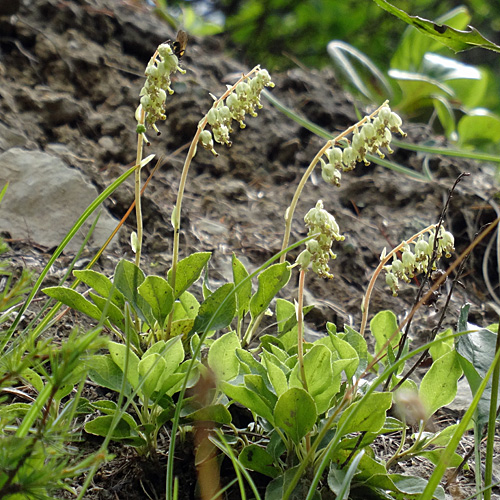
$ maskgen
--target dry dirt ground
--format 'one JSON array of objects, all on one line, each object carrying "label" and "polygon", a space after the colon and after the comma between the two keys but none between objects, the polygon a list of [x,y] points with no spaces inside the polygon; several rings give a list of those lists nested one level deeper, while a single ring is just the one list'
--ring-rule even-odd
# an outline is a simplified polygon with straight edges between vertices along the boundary
[{"label": "dry dirt ground", "polygon": [[[146,64],[158,44],[176,34],[145,8],[131,2],[98,0],[26,0],[16,15],[0,18],[0,125],[21,136],[23,148],[57,154],[72,168],[77,169],[102,191],[134,161],[136,140],[134,114]],[[359,327],[361,298],[383,248],[390,247],[437,220],[450,188],[460,172],[472,173],[456,189],[444,224],[455,234],[457,255],[467,247],[482,226],[496,217],[486,201],[496,188],[491,168],[447,157],[417,155],[401,148],[391,158],[419,172],[427,166],[435,179],[423,183],[377,165],[361,166],[343,177],[341,188],[324,185],[319,174],[312,175],[296,211],[291,242],[306,236],[302,218],[319,198],[336,218],[347,241],[335,248],[338,258],[333,264],[334,280],[323,280],[311,274],[307,278],[306,302],[317,306],[308,319],[311,333],[323,331],[326,321]],[[232,148],[218,147],[218,159],[200,149],[191,168],[182,212],[181,256],[196,251],[212,251],[210,278],[213,286],[230,279],[230,260],[233,251],[252,270],[280,250],[284,226],[283,216],[304,169],[325,142],[286,117],[264,100],[258,118],[248,118],[246,130],[234,130]],[[154,138],[146,153],[155,153],[166,160],[144,193],[145,232],[144,269],[147,274],[162,274],[169,266],[172,244],[171,210],[175,201],[185,151],[175,152],[189,143],[202,116],[209,110],[212,100],[209,94],[219,95],[250,66],[227,55],[220,40],[191,38],[182,64],[188,73],[174,75],[174,95],[168,98],[167,121],[161,124],[162,136]],[[298,113],[331,132],[341,131],[356,121],[356,105],[364,114],[367,110],[339,88],[332,70],[308,70],[303,68],[272,75],[276,86],[272,94]],[[96,487],[88,498],[146,498],[139,482],[152,495],[162,495],[162,468],[133,462],[134,450],[115,447],[118,458],[96,477]],[[485,245],[481,245],[471,256],[461,281],[465,285],[454,294],[444,326],[455,326],[460,305],[471,302],[470,322],[485,325],[496,320],[484,282],[482,269]],[[381,279],[373,294],[371,312],[391,308],[401,319],[411,307],[417,285],[406,286],[397,299],[392,297]],[[109,273],[121,257],[133,258],[128,241],[135,222],[132,215],[120,237],[119,246],[109,251],[99,264]],[[33,256],[45,263],[51,250],[9,233],[12,256]],[[434,308],[423,308],[418,313],[410,336],[416,339],[428,339],[438,314]],[[134,199],[132,182],[120,188],[107,203],[108,211],[120,219]],[[426,125],[405,123],[409,143],[445,144],[443,137],[435,136]],[[193,496],[194,470],[185,471],[191,482],[185,484],[186,499]],[[493,261],[484,266],[494,283],[498,280]],[[295,297],[296,275],[286,290],[288,298]],[[65,256],[59,264],[62,268],[72,255]]]}]

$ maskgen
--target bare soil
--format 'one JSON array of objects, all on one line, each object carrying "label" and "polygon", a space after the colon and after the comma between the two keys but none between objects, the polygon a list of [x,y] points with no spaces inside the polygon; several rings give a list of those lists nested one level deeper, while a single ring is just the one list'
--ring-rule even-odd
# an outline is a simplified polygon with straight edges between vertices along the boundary
[{"label": "bare soil", "polygon": [[[134,114],[146,64],[158,44],[176,35],[141,3],[105,0],[39,0],[25,3],[14,17],[0,17],[0,120],[12,130],[26,137],[25,148],[52,152],[80,171],[101,190],[105,188],[134,161],[136,140]],[[457,255],[467,247],[481,227],[496,217],[486,201],[496,188],[491,168],[454,158],[419,155],[400,148],[391,159],[417,171],[429,168],[434,178],[432,182],[420,182],[377,165],[363,166],[344,176],[339,189],[324,184],[319,173],[314,173],[297,208],[291,242],[306,236],[302,218],[319,198],[336,218],[347,240],[335,249],[339,256],[333,263],[334,280],[322,280],[311,273],[307,278],[306,303],[317,305],[307,318],[310,334],[323,331],[326,321],[359,328],[361,299],[384,246],[390,248],[438,219],[449,189],[461,172],[472,173],[456,189],[446,219],[446,227],[455,234]],[[234,130],[231,149],[218,145],[218,159],[200,148],[192,165],[183,206],[181,236],[182,257],[196,251],[212,251],[210,278],[212,287],[231,279],[230,266],[232,251],[252,270],[280,250],[285,212],[306,166],[325,142],[283,115],[263,99],[264,107],[257,118],[248,118],[246,130]],[[210,94],[219,95],[251,66],[228,55],[220,38],[191,38],[182,64],[187,75],[176,74],[173,86],[175,94],[168,99],[167,122],[160,124],[162,135],[154,138],[146,154],[155,153],[165,161],[150,183],[143,197],[145,220],[144,270],[148,274],[162,274],[168,269],[172,250],[171,210],[175,202],[184,155],[198,123],[213,103]],[[341,131],[356,121],[356,107],[363,113],[370,111],[339,87],[331,69],[318,70],[299,68],[273,76],[273,94],[289,107],[331,132]],[[164,432],[164,446],[156,461],[144,461],[130,448],[114,444],[115,459],[100,470],[86,499],[134,499],[162,497],[168,433]],[[482,325],[496,321],[483,276],[484,243],[471,256],[460,286],[453,295],[443,327],[455,326],[461,305],[471,303],[470,321]],[[405,286],[398,298],[392,297],[381,279],[373,294],[371,312],[392,308],[401,319],[410,310],[418,285]],[[189,440],[179,449],[178,470],[181,475],[181,498],[195,498],[196,477]],[[48,258],[50,249],[10,236],[11,257],[22,255],[37,271]],[[434,308],[422,308],[413,323],[411,335],[417,342],[428,340],[443,304],[441,299]],[[135,222],[132,214],[121,237],[119,249],[110,250],[99,263],[109,273],[120,258],[133,258],[128,241]],[[408,143],[446,145],[427,125],[404,123]],[[120,219],[134,200],[131,181],[108,200],[107,209]],[[285,291],[290,300],[296,295],[296,276]],[[85,435],[85,445],[90,451],[99,444],[96,439]],[[74,315],[65,319],[65,328],[80,323],[81,319]],[[485,263],[493,283],[497,278],[493,265]],[[66,254],[59,264],[63,269],[72,256]]]}]

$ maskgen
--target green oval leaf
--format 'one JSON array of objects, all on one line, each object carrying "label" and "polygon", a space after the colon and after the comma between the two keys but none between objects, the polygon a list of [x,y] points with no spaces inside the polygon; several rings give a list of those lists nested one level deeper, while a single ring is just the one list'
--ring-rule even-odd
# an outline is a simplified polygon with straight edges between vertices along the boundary
[{"label": "green oval leaf", "polygon": [[[175,287],[174,294],[174,299],[178,298],[195,282],[199,279],[204,268],[211,256],[211,252],[198,252],[190,255],[178,262],[177,266]],[[167,274],[167,280],[171,287],[172,285],[172,270],[170,269]]]},{"label": "green oval leaf", "polygon": [[74,276],[93,289],[104,298],[111,297],[111,302],[121,308],[124,304],[124,297],[116,288],[108,277],[101,273],[89,269],[87,270],[77,270],[73,271]]},{"label": "green oval leaf", "polygon": [[[373,393],[348,407],[343,413],[338,424],[338,428],[346,424],[342,431],[344,435],[354,432],[378,432],[384,425],[386,418],[386,413],[392,404],[392,393]],[[353,414],[355,407],[358,410]]]},{"label": "green oval leaf", "polygon": [[236,292],[237,316],[241,318],[248,312],[252,289],[252,283],[250,279],[246,279],[249,275],[249,274],[245,267],[233,252],[232,259],[232,266],[233,278],[235,286],[236,287],[245,280],[246,280],[238,289]]},{"label": "green oval leaf", "polygon": [[79,293],[72,289],[60,286],[56,286],[54,287],[49,287],[42,289],[45,294],[74,309],[85,314],[94,319],[100,321],[103,315],[101,311],[97,306],[93,304]]},{"label": "green oval leaf", "polygon": [[139,293],[151,307],[152,313],[162,329],[164,327],[166,320],[172,309],[174,300],[172,288],[164,278],[157,276],[148,276],[138,288]]},{"label": "green oval leaf", "polygon": [[208,330],[218,330],[224,328],[229,325],[235,316],[236,306],[235,294],[233,293],[234,287],[234,283],[227,283],[219,288],[201,304],[193,328],[195,332],[204,332]]},{"label": "green oval leaf", "polygon": [[287,435],[297,444],[306,434],[312,430],[317,418],[316,407],[313,399],[304,389],[295,387],[290,389],[280,396],[274,410],[275,423],[284,430]]},{"label": "green oval leaf", "polygon": [[284,262],[284,263],[272,265],[260,274],[258,278],[259,283],[257,292],[252,297],[250,303],[250,311],[253,318],[254,318],[266,311],[271,301],[282,288],[288,283],[291,273],[288,262]]},{"label": "green oval leaf", "polygon": [[138,288],[145,281],[145,276],[141,269],[133,263],[122,259],[117,265],[115,270],[114,281],[115,286],[119,290],[134,309],[138,316],[152,327],[155,319],[151,311],[151,307],[139,293]]},{"label": "green oval leaf", "polygon": [[275,467],[273,458],[263,447],[253,444],[245,446],[241,452],[238,458],[242,465],[246,468],[263,474],[273,478],[277,477],[281,472],[279,468]]},{"label": "green oval leaf", "polygon": [[235,353],[237,349],[242,348],[236,332],[232,331],[225,334],[218,339],[211,345],[208,355],[208,364],[215,374],[218,380],[225,381],[231,380],[238,375],[240,363]]},{"label": "green oval leaf", "polygon": [[456,395],[457,389],[457,383],[462,373],[459,360],[456,351],[453,350],[443,355],[433,362],[431,367],[424,376],[420,385],[419,392],[419,396],[430,416],[440,408],[453,401]]},{"label": "green oval leaf", "polygon": [[138,366],[139,370],[140,383],[142,383],[140,391],[148,401],[159,383],[166,366],[164,358],[157,353],[153,353],[141,359]]}]

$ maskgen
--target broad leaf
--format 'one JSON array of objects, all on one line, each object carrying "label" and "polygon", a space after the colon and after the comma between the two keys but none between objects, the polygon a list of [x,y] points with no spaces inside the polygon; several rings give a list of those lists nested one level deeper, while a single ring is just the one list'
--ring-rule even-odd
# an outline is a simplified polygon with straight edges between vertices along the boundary
[{"label": "broad leaf", "polygon": [[277,477],[280,473],[280,469],[274,465],[273,457],[263,448],[252,443],[251,445],[245,446],[238,457],[240,462],[246,468],[255,471],[273,478]]},{"label": "broad leaf", "polygon": [[218,380],[225,381],[231,380],[238,375],[240,363],[236,355],[236,349],[242,348],[236,332],[232,331],[225,334],[214,342],[211,346],[208,355],[208,363],[210,367],[214,372]]},{"label": "broad leaf", "polygon": [[[345,422],[346,426],[342,431],[344,435],[354,432],[378,432],[383,426],[386,419],[386,413],[392,404],[392,393],[373,393],[348,407],[343,413],[338,424],[339,429]],[[355,414],[352,413],[355,408],[358,408]]]},{"label": "broad leaf", "polygon": [[427,410],[429,416],[442,407],[452,402],[456,395],[458,378],[462,375],[462,371],[456,351],[450,351],[434,361],[431,367],[424,376],[420,385],[419,392],[419,397]]},{"label": "broad leaf", "polygon": [[107,298],[111,297],[111,302],[121,308],[124,306],[124,297],[116,288],[108,277],[101,273],[88,269],[90,270],[77,270],[73,271],[74,276],[95,290],[102,297],[107,299]]},{"label": "broad leaf", "polygon": [[135,390],[138,387],[139,381],[139,374],[138,369],[140,361],[136,354],[125,345],[113,342],[109,342],[108,347],[111,358],[116,365],[124,372],[128,356],[127,375],[127,379]]},{"label": "broad leaf", "polygon": [[[237,314],[240,319],[248,312],[252,289],[252,283],[250,279],[247,279],[236,291]],[[238,287],[249,275],[249,274],[245,267],[233,252],[232,259],[232,270],[235,287]]]},{"label": "broad leaf", "polygon": [[296,387],[290,389],[280,396],[274,410],[275,423],[284,430],[287,435],[297,444],[309,432],[313,429],[317,417],[316,406],[312,397],[303,389]]},{"label": "broad leaf", "polygon": [[164,278],[157,276],[148,276],[143,283],[139,286],[138,290],[141,295],[151,307],[153,315],[158,322],[161,328],[163,328],[166,320],[172,309],[174,300],[172,288]]},{"label": "broad leaf", "polygon": [[255,318],[266,311],[272,300],[276,295],[288,282],[291,275],[291,271],[289,268],[289,263],[285,262],[284,263],[272,265],[261,273],[258,278],[259,283],[257,292],[252,297],[250,303],[250,311],[253,318]]},{"label": "broad leaf", "polygon": [[228,326],[235,316],[236,304],[234,289],[234,284],[228,283],[219,288],[202,303],[199,309],[198,314],[195,320],[193,328],[195,332],[201,333],[212,330],[219,330]]},{"label": "broad leaf", "polygon": [[458,30],[446,25],[441,25],[418,16],[410,16],[405,12],[397,8],[385,0],[374,0],[380,7],[388,11],[408,24],[413,26],[420,31],[445,45],[456,52],[458,52],[477,47],[481,47],[498,52],[500,52],[500,47],[484,37],[474,28],[470,26],[468,30]]},{"label": "broad leaf", "polygon": [[[177,266],[175,287],[174,294],[174,299],[178,298],[194,283],[199,279],[204,268],[211,256],[211,252],[198,252],[190,255],[178,262]],[[167,280],[171,287],[172,285],[172,270],[170,269],[167,274]]]},{"label": "broad leaf", "polygon": [[114,281],[115,286],[123,295],[126,301],[130,303],[137,315],[151,327],[154,325],[154,317],[152,314],[150,306],[139,293],[138,288],[145,281],[145,276],[141,269],[131,262],[122,259],[117,265],[115,270]]},{"label": "broad leaf", "polygon": [[85,314],[94,319],[100,321],[103,315],[101,311],[97,306],[93,304],[79,293],[72,289],[60,286],[56,286],[54,287],[49,287],[42,289],[45,294],[74,309]]},{"label": "broad leaf", "polygon": [[[93,355],[88,362],[89,367],[89,376],[91,380],[100,386],[118,392],[122,390],[122,384],[124,375],[123,372],[117,364],[112,360],[111,355]],[[125,389],[125,393],[128,397],[130,393],[130,384],[126,382]]]},{"label": "broad leaf", "polygon": [[243,386],[236,386],[222,381],[221,387],[225,394],[230,398],[238,402],[259,416],[266,419],[270,424],[274,426],[274,418],[272,410],[264,400],[257,394]]}]

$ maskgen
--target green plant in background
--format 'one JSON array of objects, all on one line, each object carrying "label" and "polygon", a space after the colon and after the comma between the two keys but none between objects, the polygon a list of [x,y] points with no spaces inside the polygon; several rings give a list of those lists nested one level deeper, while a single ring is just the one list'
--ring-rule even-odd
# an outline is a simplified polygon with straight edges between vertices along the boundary
[{"label": "green plant in background", "polygon": [[[345,42],[333,41],[328,44],[328,52],[337,65],[356,89],[370,100],[375,102],[390,97],[401,112],[418,120],[438,121],[446,136],[460,147],[469,149],[473,147],[495,151],[500,137],[500,117],[494,112],[499,110],[500,101],[494,97],[497,93],[497,86],[494,75],[491,70],[462,63],[443,55],[445,40],[432,38],[410,25],[405,32],[390,61],[389,78],[385,77],[367,57]],[[465,30],[471,21],[471,15],[465,7],[459,7],[437,19],[436,23],[458,30]],[[496,46],[483,41],[484,45],[494,50]],[[479,44],[482,40],[471,42],[466,42]]]}]

